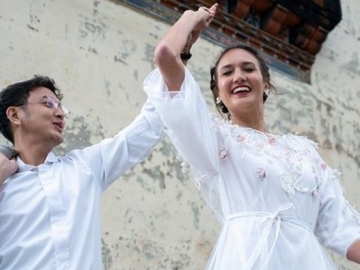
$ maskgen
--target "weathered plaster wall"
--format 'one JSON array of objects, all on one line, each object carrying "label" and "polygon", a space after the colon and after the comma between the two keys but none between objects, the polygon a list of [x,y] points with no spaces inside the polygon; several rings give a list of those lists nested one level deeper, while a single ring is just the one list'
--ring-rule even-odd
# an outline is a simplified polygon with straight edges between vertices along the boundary
[{"label": "weathered plaster wall", "polygon": [[[0,82],[1,88],[11,83],[28,78],[35,74],[45,74],[55,79],[65,94],[64,103],[72,113],[67,125],[64,144],[56,150],[60,152],[88,145],[115,134],[129,123],[139,112],[146,97],[142,90],[142,82],[148,72],[154,67],[153,52],[156,44],[169,26],[116,1],[104,0],[93,1],[81,0],[0,0],[0,43],[1,63]],[[182,169],[171,144],[166,139],[156,147],[148,159],[122,177],[105,192],[103,202],[103,254],[105,269],[163,269],[192,270],[203,269],[219,230],[219,226],[200,197],[187,169]],[[269,99],[266,114],[270,130],[276,132],[300,132],[317,141],[324,159],[332,166],[342,171],[347,198],[360,207],[358,196],[360,189],[360,123],[359,119],[360,113],[360,61],[360,3],[356,0],[343,1],[343,21],[329,36],[313,67],[311,85],[295,81],[285,75],[272,71],[273,79],[281,95]],[[208,90],[208,68],[221,48],[201,39],[193,48],[193,57],[189,65],[211,104],[210,94]],[[349,264],[343,259],[335,258],[341,269],[358,269],[354,264]],[[279,102],[288,112],[277,107]]]}]

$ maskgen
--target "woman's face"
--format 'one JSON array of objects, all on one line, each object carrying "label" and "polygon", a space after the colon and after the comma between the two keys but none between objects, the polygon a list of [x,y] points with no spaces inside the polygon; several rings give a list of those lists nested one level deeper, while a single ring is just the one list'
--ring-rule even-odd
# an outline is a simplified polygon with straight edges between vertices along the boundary
[{"label": "woman's face", "polygon": [[217,72],[217,85],[219,92],[219,97],[228,109],[230,114],[232,117],[246,113],[251,113],[253,109],[255,114],[259,109],[262,113],[263,107],[263,93],[267,85],[264,81],[257,58],[246,50],[237,48],[229,51],[223,55],[218,64],[216,72]]}]

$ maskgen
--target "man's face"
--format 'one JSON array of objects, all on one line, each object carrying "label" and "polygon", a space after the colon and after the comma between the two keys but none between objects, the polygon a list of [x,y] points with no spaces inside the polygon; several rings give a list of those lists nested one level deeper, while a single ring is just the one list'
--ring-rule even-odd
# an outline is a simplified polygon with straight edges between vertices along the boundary
[{"label": "man's face", "polygon": [[27,104],[21,107],[20,117],[21,119],[21,135],[26,137],[32,143],[45,144],[54,147],[60,144],[63,140],[63,135],[62,135],[65,125],[64,117],[66,113],[60,104],[58,99],[52,91],[44,87],[39,87],[30,92],[28,99]]}]

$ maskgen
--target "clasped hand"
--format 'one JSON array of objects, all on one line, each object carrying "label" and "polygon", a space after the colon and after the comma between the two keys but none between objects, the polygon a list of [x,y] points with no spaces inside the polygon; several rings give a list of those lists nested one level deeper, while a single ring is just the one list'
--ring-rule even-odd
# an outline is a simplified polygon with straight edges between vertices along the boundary
[{"label": "clasped hand", "polygon": [[186,12],[191,12],[197,22],[192,32],[189,34],[186,45],[188,47],[190,47],[195,43],[199,36],[202,30],[209,26],[215,15],[218,4],[214,4],[209,8],[204,7],[200,7],[197,11],[192,11],[190,10]]}]

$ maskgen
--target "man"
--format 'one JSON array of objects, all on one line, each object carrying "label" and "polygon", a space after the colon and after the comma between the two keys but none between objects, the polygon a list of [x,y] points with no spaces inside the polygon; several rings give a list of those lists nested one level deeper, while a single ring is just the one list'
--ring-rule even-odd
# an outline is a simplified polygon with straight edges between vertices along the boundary
[{"label": "man", "polygon": [[15,270],[50,269],[95,270],[102,269],[101,252],[100,213],[100,194],[126,170],[142,161],[163,136],[161,123],[149,102],[145,104],[140,114],[132,123],[113,138],[104,140],[99,143],[83,149],[71,151],[63,156],[55,156],[51,150],[63,141],[64,119],[70,113],[60,102],[62,95],[52,79],[42,76],[35,76],[35,78],[11,85],[0,92],[0,132],[13,144],[17,152],[16,163],[0,155],[0,169],[10,164],[6,171],[0,171],[0,180],[17,169],[16,173],[7,178],[0,187],[0,269]]}]

